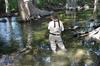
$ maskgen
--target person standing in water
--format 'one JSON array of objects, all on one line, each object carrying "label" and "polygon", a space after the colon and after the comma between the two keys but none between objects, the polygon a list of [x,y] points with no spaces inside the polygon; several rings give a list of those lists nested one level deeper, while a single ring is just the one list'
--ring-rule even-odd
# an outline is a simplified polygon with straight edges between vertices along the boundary
[{"label": "person standing in water", "polygon": [[54,16],[51,16],[52,21],[50,21],[48,25],[49,35],[49,40],[51,49],[55,54],[57,51],[56,52],[57,48],[56,44],[57,44],[59,48],[63,51],[67,51],[67,50],[64,45],[61,37],[61,32],[64,31],[64,27],[62,21],[60,21],[56,15],[52,15]]}]

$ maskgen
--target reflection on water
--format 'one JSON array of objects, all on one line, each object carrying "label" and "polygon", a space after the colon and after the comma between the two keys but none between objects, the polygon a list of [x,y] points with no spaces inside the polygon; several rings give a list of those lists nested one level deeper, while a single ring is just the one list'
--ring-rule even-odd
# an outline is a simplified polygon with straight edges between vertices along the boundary
[{"label": "reflection on water", "polygon": [[22,48],[23,48],[23,44],[22,35],[21,25],[17,22],[16,17],[12,17],[12,27],[13,39],[17,41],[19,43],[19,47]]},{"label": "reflection on water", "polygon": [[13,40],[17,42],[18,43],[20,48],[24,46],[23,45],[22,36],[21,25],[17,22],[16,17],[12,17],[11,19],[11,23],[9,19],[5,17],[6,18],[0,18],[0,37],[1,39],[0,40],[5,43],[3,44],[4,46],[9,45],[10,40]]},{"label": "reflection on water", "polygon": [[[67,52],[64,52],[60,50],[57,50],[59,51],[55,54],[50,51],[50,49],[49,45],[41,44],[39,46],[35,46],[38,47],[38,51],[35,51],[35,54],[22,54],[16,55],[16,53],[13,53],[8,55],[4,54],[6,55],[1,55],[0,58],[0,66],[99,66],[100,62],[100,49],[95,50],[97,51],[92,50],[97,47],[92,47],[95,46],[94,44],[91,44],[87,42],[86,41],[85,48],[83,46],[80,50],[80,48],[69,48]],[[12,40],[16,41],[20,48],[24,47],[23,46],[23,40],[22,40],[23,38],[22,33],[23,35],[21,27],[23,26],[22,24],[21,26],[21,24],[17,22],[16,17],[12,17],[11,20],[11,22],[9,22],[8,18],[0,18],[0,39],[3,43],[4,45],[8,45],[10,41],[10,40],[14,39]],[[24,24],[24,28],[26,33],[28,32],[26,31],[31,32],[33,33],[31,34],[32,33],[28,33],[29,36],[31,35],[35,32],[33,31],[38,29],[30,29],[31,28],[36,27],[34,26],[38,27],[36,25],[32,24],[30,25]],[[32,39],[30,40],[30,37],[29,37],[28,38],[30,42]],[[79,42],[80,43],[82,43],[81,39]],[[88,44],[88,46],[86,45],[86,44]],[[28,30],[29,28],[30,30]],[[34,37],[36,37],[35,35]],[[76,42],[75,40],[74,42]],[[94,45],[92,46],[90,45]],[[87,46],[88,48],[86,48]]]},{"label": "reflection on water", "polygon": [[[7,30],[7,24],[6,24],[8,20],[9,19],[5,18],[4,19],[3,18],[1,22],[0,20],[0,40],[2,41],[6,44],[9,40],[8,39],[9,37],[10,39],[9,34]],[[2,21],[3,21],[3,22],[2,23]],[[4,41],[5,41],[6,42],[4,42]]]}]

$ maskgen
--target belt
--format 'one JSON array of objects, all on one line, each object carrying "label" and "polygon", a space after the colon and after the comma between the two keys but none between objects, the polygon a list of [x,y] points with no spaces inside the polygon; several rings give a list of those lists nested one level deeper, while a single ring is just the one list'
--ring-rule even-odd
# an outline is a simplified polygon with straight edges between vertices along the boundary
[{"label": "belt", "polygon": [[58,36],[60,36],[60,34],[58,34],[50,33],[50,34]]}]

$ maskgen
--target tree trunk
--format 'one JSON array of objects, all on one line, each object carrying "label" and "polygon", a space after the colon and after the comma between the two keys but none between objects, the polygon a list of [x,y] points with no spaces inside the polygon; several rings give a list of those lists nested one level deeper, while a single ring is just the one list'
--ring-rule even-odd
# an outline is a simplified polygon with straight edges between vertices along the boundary
[{"label": "tree trunk", "polygon": [[5,0],[6,9],[5,12],[8,13],[9,13],[9,5],[8,0]]},{"label": "tree trunk", "polygon": [[26,19],[28,16],[28,12],[25,6],[25,2],[22,0],[18,0],[18,5],[20,13],[22,20],[26,20]]},{"label": "tree trunk", "polygon": [[26,54],[30,52],[32,48],[32,29],[31,22],[26,22],[28,23],[24,23],[23,27],[24,29],[22,30],[26,32],[23,32],[27,34],[27,36],[23,36],[26,38],[26,43],[27,41],[26,46],[26,47],[19,51],[23,54]]},{"label": "tree trunk", "polygon": [[97,7],[98,1],[99,0],[94,0],[94,6],[93,13],[93,17],[96,18]]},{"label": "tree trunk", "polygon": [[32,29],[31,22],[30,22],[28,23],[27,24],[27,46],[31,46],[32,42]]},{"label": "tree trunk", "polygon": [[99,0],[97,6],[97,8],[98,12],[97,14],[100,18],[100,0]]}]

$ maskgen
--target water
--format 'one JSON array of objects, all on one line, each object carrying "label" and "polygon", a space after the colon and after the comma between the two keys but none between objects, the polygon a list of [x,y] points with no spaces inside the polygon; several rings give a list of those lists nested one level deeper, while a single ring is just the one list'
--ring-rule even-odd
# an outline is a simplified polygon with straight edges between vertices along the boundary
[{"label": "water", "polygon": [[0,18],[0,37],[3,42],[4,42],[3,46],[8,46],[10,42],[10,41],[14,40],[12,41],[18,42],[20,48],[24,48],[23,47],[22,34],[21,25],[17,22],[16,17],[12,17],[11,19],[11,23],[8,18],[4,17],[6,18]]},{"label": "water", "polygon": [[[77,39],[75,36],[72,40],[68,39],[66,39],[67,42],[68,40],[70,44],[74,46],[74,43],[76,47],[73,48],[72,46],[70,49],[69,47],[67,52],[62,51],[58,49],[57,48],[58,52],[56,54],[52,53],[50,47],[48,43],[47,33],[46,28],[47,30],[47,25],[48,23],[44,21],[40,20],[41,21],[33,21],[29,23],[19,23],[16,19],[16,17],[12,17],[11,20],[11,22],[9,22],[9,19],[5,17],[5,18],[1,18],[0,21],[1,21],[0,24],[0,37],[3,42],[4,47],[5,46],[9,46],[10,42],[13,42],[9,40],[13,40],[12,39],[17,43],[13,43],[19,45],[19,48],[23,48],[24,45],[29,46],[27,45],[34,47],[31,49],[27,48],[27,49],[25,47],[25,51],[28,49],[30,53],[24,54],[24,52],[16,53],[18,52],[13,52],[9,54],[1,54],[0,52],[0,66],[99,66],[100,60],[99,61],[100,57],[100,49],[94,50],[94,49],[98,47],[94,47],[95,45],[96,44],[91,44],[94,46],[92,46],[88,44],[90,43],[86,42],[87,45],[83,45],[81,44],[83,39],[84,38],[80,39]],[[79,33],[81,31],[85,31],[85,29],[79,29]],[[66,34],[65,37],[67,38],[68,34]],[[66,48],[67,46],[69,44],[66,44]],[[1,20],[3,19],[3,21]],[[70,34],[70,31],[69,32]],[[79,41],[76,41],[77,40]]]},{"label": "water", "polygon": [[21,25],[17,22],[16,17],[12,17],[12,25],[11,23],[12,27],[13,39],[19,43],[19,47],[22,48],[24,47],[23,42],[22,38],[23,40],[22,33]]}]

